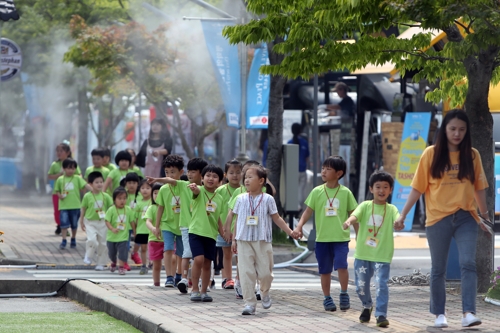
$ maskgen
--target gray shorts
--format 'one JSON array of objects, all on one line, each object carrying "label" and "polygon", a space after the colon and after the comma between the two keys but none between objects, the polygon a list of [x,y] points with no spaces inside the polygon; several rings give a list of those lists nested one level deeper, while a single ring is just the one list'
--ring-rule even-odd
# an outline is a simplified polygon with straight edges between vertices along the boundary
[{"label": "gray shorts", "polygon": [[119,242],[111,242],[107,241],[108,254],[109,258],[113,263],[117,263],[117,256],[119,260],[123,262],[127,262],[128,256],[128,250],[127,241]]},{"label": "gray shorts", "polygon": [[216,243],[216,247],[231,247],[231,242],[226,242],[224,238],[219,234],[217,236]]},{"label": "gray shorts", "polygon": [[189,241],[189,230],[190,229],[181,227],[180,229],[182,234],[183,250],[182,258],[192,258],[192,254]]}]

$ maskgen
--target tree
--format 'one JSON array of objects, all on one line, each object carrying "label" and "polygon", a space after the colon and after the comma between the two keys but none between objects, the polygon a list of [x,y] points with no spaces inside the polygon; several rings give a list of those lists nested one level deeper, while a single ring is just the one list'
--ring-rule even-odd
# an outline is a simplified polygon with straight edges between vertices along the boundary
[{"label": "tree", "polygon": [[[489,85],[499,83],[500,43],[498,36],[500,29],[500,11],[497,1],[491,0],[464,1],[426,0],[349,0],[284,1],[280,0],[248,0],[248,10],[265,17],[259,20],[252,20],[248,24],[226,29],[231,42],[255,43],[275,40],[277,35],[285,40],[274,48],[275,52],[286,56],[280,64],[267,67],[264,72],[288,77],[307,76],[332,70],[347,68],[351,71],[362,68],[371,63],[380,65],[391,61],[404,75],[406,71],[418,70],[415,80],[425,79],[432,83],[439,82],[439,87],[426,96],[430,101],[449,100],[453,106],[464,105],[471,122],[471,131],[473,146],[478,148],[490,186],[487,191],[488,211],[494,212],[492,119],[488,106]],[[430,32],[422,32],[408,39],[377,37],[382,29],[396,24],[418,26],[425,29],[443,30],[449,41],[441,52],[428,48],[431,40]],[[492,238],[480,230],[477,249],[478,289],[484,292],[488,288],[493,256]],[[341,43],[344,38],[351,39],[360,36],[355,44]]]}]

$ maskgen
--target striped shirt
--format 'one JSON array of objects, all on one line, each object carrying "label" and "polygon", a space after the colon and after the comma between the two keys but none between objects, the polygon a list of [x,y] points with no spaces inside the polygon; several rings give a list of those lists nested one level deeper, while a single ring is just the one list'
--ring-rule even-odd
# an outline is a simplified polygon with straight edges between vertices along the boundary
[{"label": "striped shirt", "polygon": [[[277,213],[277,207],[274,199],[270,194],[262,193],[253,198],[247,193],[238,195],[233,211],[237,215],[236,226],[236,235],[234,239],[244,241],[261,241],[272,242],[272,215]],[[247,218],[250,216],[255,216],[259,219],[257,225],[247,225]]]}]

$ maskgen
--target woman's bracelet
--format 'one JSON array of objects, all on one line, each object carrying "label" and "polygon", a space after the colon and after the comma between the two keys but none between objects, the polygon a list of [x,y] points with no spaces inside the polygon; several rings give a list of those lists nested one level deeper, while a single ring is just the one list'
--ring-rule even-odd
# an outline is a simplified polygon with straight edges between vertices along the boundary
[{"label": "woman's bracelet", "polygon": [[480,215],[486,215],[490,212],[488,211],[487,211],[483,213],[480,213]]}]

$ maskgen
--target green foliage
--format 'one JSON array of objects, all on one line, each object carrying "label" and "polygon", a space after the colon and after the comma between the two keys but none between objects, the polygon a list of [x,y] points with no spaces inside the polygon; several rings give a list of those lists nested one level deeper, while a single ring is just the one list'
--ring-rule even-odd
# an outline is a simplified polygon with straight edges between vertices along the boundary
[{"label": "green foliage", "polygon": [[500,265],[491,275],[491,286],[486,295],[486,296],[496,300],[500,300]]},{"label": "green foliage", "polygon": [[[500,75],[498,70],[500,43],[500,12],[497,1],[491,0],[466,1],[432,0],[306,0],[248,0],[248,9],[264,17],[257,20],[252,20],[248,24],[225,28],[224,33],[231,43],[243,42],[247,44],[273,41],[277,36],[286,40],[275,46],[274,51],[280,54],[286,55],[282,63],[265,67],[262,72],[292,78],[346,68],[352,71],[363,68],[370,63],[375,64],[393,63],[404,74],[407,70],[421,69],[415,80],[426,78],[432,83],[441,78],[440,87],[426,96],[433,101],[451,98],[453,104],[462,104],[467,90],[467,82],[462,79],[468,75],[464,61],[487,61],[483,56],[493,54],[492,68],[494,75],[491,82],[500,82]],[[415,35],[410,39],[403,39],[379,37],[376,34],[389,26],[406,22],[413,22],[423,28],[446,31],[449,42],[441,53],[428,48],[431,38],[429,31]],[[351,44],[340,42],[344,39],[354,39],[360,35],[357,43]],[[465,83],[457,86],[458,81]]]}]

